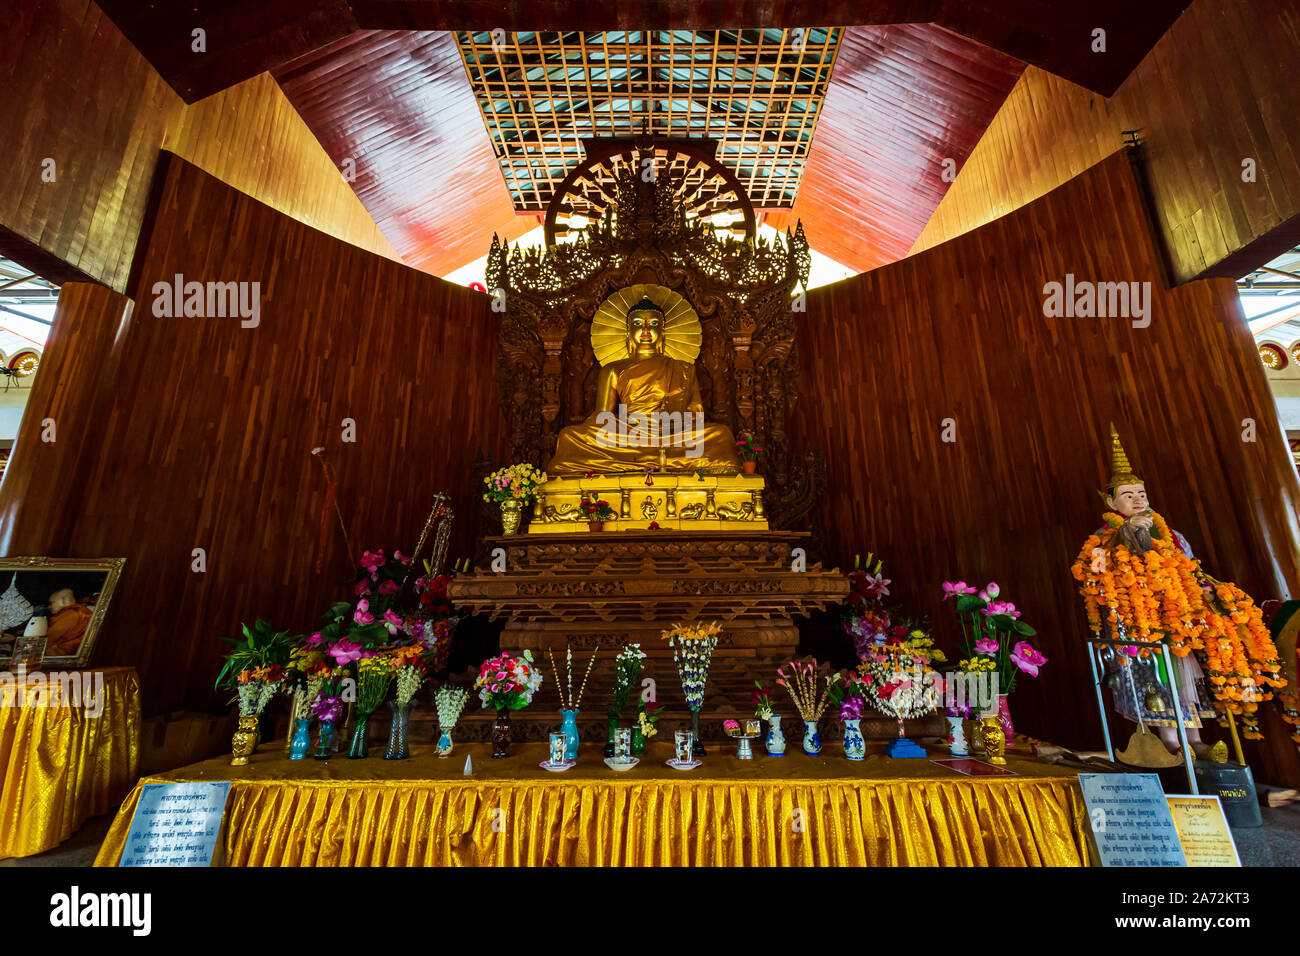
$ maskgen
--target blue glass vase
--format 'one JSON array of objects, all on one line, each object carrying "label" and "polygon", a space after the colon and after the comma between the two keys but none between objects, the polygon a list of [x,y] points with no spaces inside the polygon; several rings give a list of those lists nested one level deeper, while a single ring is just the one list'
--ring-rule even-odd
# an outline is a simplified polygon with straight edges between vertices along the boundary
[{"label": "blue glass vase", "polygon": [[327,760],[335,754],[334,730],[334,721],[321,720],[319,724],[318,746],[314,758],[318,760]]},{"label": "blue glass vase", "polygon": [[579,738],[576,718],[579,712],[576,708],[571,710],[561,709],[562,723],[561,732],[566,735],[566,744],[565,757],[567,761],[574,761],[577,757],[579,745]]},{"label": "blue glass vase", "polygon": [[294,760],[305,759],[311,748],[311,725],[313,719],[309,716],[304,718],[297,718],[290,748],[289,759]]}]

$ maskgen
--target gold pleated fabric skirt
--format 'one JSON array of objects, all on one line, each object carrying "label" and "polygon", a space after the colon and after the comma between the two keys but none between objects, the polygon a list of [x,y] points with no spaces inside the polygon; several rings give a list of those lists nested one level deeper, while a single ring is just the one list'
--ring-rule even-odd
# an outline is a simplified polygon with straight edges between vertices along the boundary
[{"label": "gold pleated fabric skirt", "polygon": [[[135,669],[122,667],[79,671],[82,695],[73,701],[70,686],[30,674],[22,685],[0,682],[0,858],[30,856],[52,848],[70,837],[86,819],[109,812],[127,793],[138,778],[141,722],[140,691]],[[103,680],[96,705],[96,674]]]},{"label": "gold pleated fabric skirt", "polygon": [[[408,760],[350,759],[287,761],[278,745],[233,768],[225,757],[143,780],[140,784],[195,780],[232,780],[216,856],[217,862],[240,866],[416,866],[549,865],[582,866],[910,866],[1080,866],[1088,862],[1086,814],[1075,774],[1009,753],[1009,765],[1019,776],[993,778],[963,777],[925,760],[891,760],[876,753],[863,762],[793,752],[781,758],[736,759],[733,748],[715,744],[702,767],[683,773],[664,766],[671,747],[652,743],[637,768],[620,774],[603,766],[599,744],[585,746],[574,769],[557,774],[538,769],[547,749],[541,744],[514,745],[510,758],[493,760],[486,745],[460,745],[448,760],[420,752]],[[120,858],[140,791],[139,785],[120,810],[95,864],[113,866]],[[473,757],[473,775],[462,774],[467,753]]]}]

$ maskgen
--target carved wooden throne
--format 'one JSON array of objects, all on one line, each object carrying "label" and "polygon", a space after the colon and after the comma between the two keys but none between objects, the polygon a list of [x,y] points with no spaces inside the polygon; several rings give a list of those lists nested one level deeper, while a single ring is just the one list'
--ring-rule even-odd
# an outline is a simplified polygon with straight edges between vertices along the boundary
[{"label": "carved wooden throne", "polygon": [[768,523],[773,528],[791,528],[806,515],[824,484],[824,463],[816,454],[796,455],[785,430],[799,389],[792,294],[807,277],[811,257],[801,226],[771,244],[756,237],[754,212],[741,184],[714,158],[711,140],[640,141],[608,140],[586,143],[588,159],[565,178],[547,212],[545,249],[510,249],[493,238],[486,275],[502,318],[497,373],[500,402],[511,429],[511,459],[543,467],[554,451],[560,428],[582,421],[593,410],[598,369],[590,341],[591,322],[600,304],[616,291],[645,282],[682,294],[700,316],[703,336],[696,368],[707,420],[725,424],[737,435],[751,433],[766,452],[760,468],[767,482]]},{"label": "carved wooden throne", "polygon": [[[613,655],[623,644],[638,643],[647,654],[644,674],[657,680],[666,711],[663,730],[685,725],[689,718],[663,630],[678,622],[721,621],[724,630],[710,672],[705,736],[721,735],[720,718],[747,716],[755,679],[770,681],[776,666],[795,651],[799,639],[793,618],[839,602],[849,589],[845,577],[806,558],[810,534],[792,529],[820,493],[825,470],[816,456],[797,456],[788,443],[786,424],[799,390],[791,294],[806,278],[811,258],[801,228],[772,244],[756,239],[754,213],[742,188],[702,141],[588,143],[588,159],[563,182],[547,213],[547,248],[510,251],[494,239],[487,274],[502,320],[497,376],[503,410],[511,426],[512,460],[545,467],[562,427],[580,422],[593,410],[598,367],[591,345],[590,326],[600,304],[617,291],[641,284],[659,285],[682,295],[700,316],[702,342],[696,366],[706,420],[728,425],[737,436],[749,431],[767,451],[759,469],[767,482],[767,529],[745,520],[704,531],[625,529],[610,533],[528,534],[486,538],[485,545],[505,558],[501,573],[484,566],[456,577],[448,591],[457,606],[504,621],[501,649],[602,648],[583,706],[583,736],[604,738],[603,710],[611,696]],[[549,674],[528,712],[515,721],[517,735],[540,740],[554,723],[559,697]],[[484,736],[491,721],[466,718],[465,731]]]}]

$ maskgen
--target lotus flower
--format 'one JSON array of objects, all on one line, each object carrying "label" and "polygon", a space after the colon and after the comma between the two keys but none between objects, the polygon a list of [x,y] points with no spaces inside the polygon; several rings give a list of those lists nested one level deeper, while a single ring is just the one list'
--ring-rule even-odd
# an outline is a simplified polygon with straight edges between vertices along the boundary
[{"label": "lotus flower", "polygon": [[334,658],[337,666],[342,666],[359,659],[364,655],[362,645],[343,638],[328,648],[328,654]]},{"label": "lotus flower", "polygon": [[977,654],[986,655],[992,655],[997,653],[999,649],[999,642],[995,640],[987,638],[983,638],[975,643],[974,649]]},{"label": "lotus flower", "polygon": [[1021,670],[1033,676],[1038,676],[1039,668],[1047,663],[1047,658],[1040,652],[1026,641],[1022,641],[1015,645],[1010,657]]},{"label": "lotus flower", "polygon": [[964,581],[958,581],[956,582],[944,582],[942,586],[944,592],[944,596],[943,600],[953,597],[969,594],[975,594],[977,589],[972,586],[968,586]]}]

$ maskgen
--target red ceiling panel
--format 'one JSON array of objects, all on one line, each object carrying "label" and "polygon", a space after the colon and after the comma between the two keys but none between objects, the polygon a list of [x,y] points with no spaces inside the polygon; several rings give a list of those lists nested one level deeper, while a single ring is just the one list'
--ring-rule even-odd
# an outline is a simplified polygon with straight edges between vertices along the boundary
[{"label": "red ceiling panel", "polygon": [[356,33],[297,60],[274,73],[286,95],[341,169],[349,157],[355,161],[354,190],[379,226],[410,266],[442,275],[485,254],[494,231],[512,240],[537,225],[536,218],[516,216],[452,34],[439,32],[371,31]]},{"label": "red ceiling panel", "polygon": [[782,230],[801,218],[812,247],[851,268],[863,271],[905,257],[949,185],[943,180],[944,158],[964,162],[1023,70],[1022,62],[931,24],[849,28],[843,38],[793,212],[767,215],[766,222]]}]

